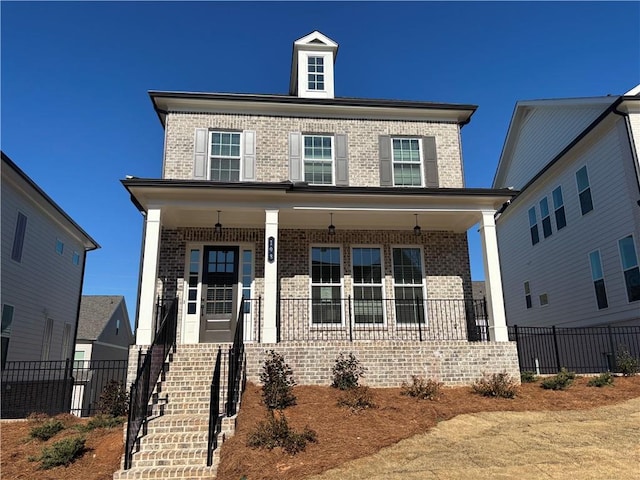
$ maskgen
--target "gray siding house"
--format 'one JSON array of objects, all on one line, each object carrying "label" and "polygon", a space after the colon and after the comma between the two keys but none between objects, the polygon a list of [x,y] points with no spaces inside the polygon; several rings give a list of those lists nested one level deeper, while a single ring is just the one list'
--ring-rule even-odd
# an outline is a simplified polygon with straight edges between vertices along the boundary
[{"label": "gray siding house", "polygon": [[526,101],[517,102],[493,184],[494,188],[513,188],[520,191],[498,218],[497,226],[506,312],[508,325],[575,327],[612,325],[617,326],[640,325],[640,170],[638,162],[638,148],[640,137],[640,87],[620,96]]}]

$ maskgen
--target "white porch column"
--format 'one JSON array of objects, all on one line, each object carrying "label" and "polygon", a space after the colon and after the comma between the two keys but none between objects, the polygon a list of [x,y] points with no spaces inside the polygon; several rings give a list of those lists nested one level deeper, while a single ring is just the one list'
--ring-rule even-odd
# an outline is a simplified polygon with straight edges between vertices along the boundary
[{"label": "white porch column", "polygon": [[264,287],[264,316],[262,338],[262,343],[276,343],[277,339],[277,327],[276,323],[277,309],[277,297],[278,291],[277,276],[278,254],[278,216],[279,210],[276,209],[272,210],[265,210],[265,232]]},{"label": "white porch column", "polygon": [[138,323],[136,331],[136,345],[150,345],[153,340],[154,317],[155,313],[156,295],[156,288],[160,240],[161,222],[161,209],[149,209],[146,215],[146,219],[144,244],[139,306],[138,319]]},{"label": "white porch column", "polygon": [[485,286],[488,314],[489,332],[490,340],[499,342],[508,341],[508,331],[506,325],[506,318],[505,314],[497,239],[494,215],[494,211],[483,211],[479,230],[480,232],[483,251],[483,257],[485,280]]}]

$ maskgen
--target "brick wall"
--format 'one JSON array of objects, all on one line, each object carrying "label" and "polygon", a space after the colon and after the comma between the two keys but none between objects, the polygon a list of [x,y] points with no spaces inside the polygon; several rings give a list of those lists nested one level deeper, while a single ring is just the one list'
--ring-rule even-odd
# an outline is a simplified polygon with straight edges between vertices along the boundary
[{"label": "brick wall", "polygon": [[288,144],[290,132],[341,134],[348,134],[349,186],[380,186],[378,135],[436,136],[438,168],[440,187],[463,187],[463,175],[459,131],[459,126],[455,123],[379,120],[345,119],[321,119],[229,114],[181,113],[168,113],[166,121],[166,146],[163,179],[191,179],[193,174],[194,134],[196,128],[243,130],[256,130],[256,178],[258,182],[276,182],[289,180]]},{"label": "brick wall", "polygon": [[296,383],[303,385],[330,385],[332,378],[331,370],[335,363],[336,357],[341,353],[354,353],[366,371],[362,383],[374,387],[396,387],[411,379],[411,375],[419,375],[441,381],[446,385],[469,385],[484,373],[490,374],[505,371],[520,380],[516,344],[512,342],[489,342],[475,343],[463,341],[433,342],[399,342],[377,341],[375,342],[298,342],[275,344],[254,344],[245,346],[247,361],[247,379],[255,383],[259,383],[259,378],[266,352],[272,349],[281,354],[292,369]]}]

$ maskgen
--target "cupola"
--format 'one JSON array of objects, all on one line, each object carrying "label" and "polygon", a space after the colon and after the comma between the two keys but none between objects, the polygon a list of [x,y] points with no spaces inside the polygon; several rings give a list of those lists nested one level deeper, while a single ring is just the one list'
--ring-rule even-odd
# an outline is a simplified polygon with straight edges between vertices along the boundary
[{"label": "cupola", "polygon": [[334,98],[334,65],[339,45],[332,40],[316,30],[294,42],[293,49],[291,74],[289,94],[303,98]]}]

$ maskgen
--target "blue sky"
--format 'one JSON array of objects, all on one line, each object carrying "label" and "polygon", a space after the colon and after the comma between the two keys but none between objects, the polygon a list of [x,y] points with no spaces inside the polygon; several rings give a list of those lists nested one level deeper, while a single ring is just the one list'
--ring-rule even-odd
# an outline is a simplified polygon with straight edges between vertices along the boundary
[{"label": "blue sky", "polygon": [[[103,247],[88,255],[84,290],[86,294],[125,295],[132,322],[135,310],[142,225],[142,218],[119,181],[129,174],[141,177],[160,177],[164,134],[147,94],[147,90],[166,90],[253,93],[288,93],[292,41],[316,29],[340,43],[336,66],[336,96],[403,99],[479,105],[479,109],[461,133],[467,187],[490,187],[516,100],[622,94],[640,82],[640,3],[636,2],[327,2],[0,2],[1,25],[1,148]],[[481,252],[477,232],[469,233],[473,279],[483,279]]]}]

